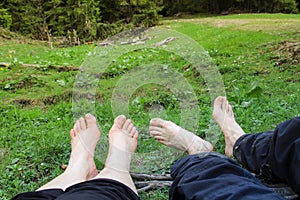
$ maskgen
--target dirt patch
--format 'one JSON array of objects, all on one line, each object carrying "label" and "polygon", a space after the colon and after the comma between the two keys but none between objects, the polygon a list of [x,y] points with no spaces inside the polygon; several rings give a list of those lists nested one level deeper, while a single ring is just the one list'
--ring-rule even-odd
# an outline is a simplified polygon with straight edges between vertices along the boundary
[{"label": "dirt patch", "polygon": [[219,19],[221,20],[215,20],[213,21],[209,20],[211,23],[213,25],[220,28],[227,27],[231,27],[244,26],[250,23],[251,22],[253,21],[251,20],[246,20],[242,19],[244,20],[228,19],[221,19],[223,20]]},{"label": "dirt patch", "polygon": [[285,80],[288,82],[296,83],[300,82],[300,42],[294,41],[283,41],[279,43],[274,45],[275,44],[269,44],[271,47],[266,51],[261,53],[272,53],[272,58],[274,68],[278,70],[279,72],[283,72],[285,71],[291,74],[291,76]]},{"label": "dirt patch", "polygon": [[39,79],[35,76],[33,75],[29,75],[27,76],[21,77],[17,79],[13,80],[8,80],[0,81],[0,89],[5,90],[18,91],[16,90],[23,89],[27,89],[34,86],[37,87],[42,87],[46,84],[42,82],[43,81]]},{"label": "dirt patch", "polygon": [[217,27],[222,28],[231,28],[236,30],[240,30],[261,31],[275,33],[279,33],[283,31],[287,31],[296,33],[300,33],[300,20],[296,19],[258,19],[252,18],[254,19],[223,19],[215,18],[211,17],[211,18],[186,19],[181,19],[176,21],[189,22],[200,24],[210,24]]},{"label": "dirt patch", "polygon": [[279,33],[288,31],[294,33],[300,33],[300,20],[259,20],[255,22],[244,23],[242,26],[238,26],[234,27],[234,29],[245,30],[258,31],[271,32],[269,33],[281,34]]},{"label": "dirt patch", "polygon": [[281,71],[286,71],[288,70],[289,72],[295,74],[287,79],[285,80],[288,82],[296,83],[300,82],[300,42],[284,41],[274,47],[274,52],[272,52],[276,55],[274,57],[275,63],[275,67],[276,67]]},{"label": "dirt patch", "polygon": [[43,106],[57,104],[58,102],[65,101],[70,101],[68,100],[72,99],[72,91],[67,90],[60,94],[51,95],[38,98],[24,98],[14,99],[5,103],[11,103],[16,104],[22,107],[31,106]]},{"label": "dirt patch", "polygon": [[276,59],[276,65],[284,65],[286,64],[291,65],[299,65],[300,63],[300,42],[290,41],[283,41],[273,47],[275,56],[274,59]]}]

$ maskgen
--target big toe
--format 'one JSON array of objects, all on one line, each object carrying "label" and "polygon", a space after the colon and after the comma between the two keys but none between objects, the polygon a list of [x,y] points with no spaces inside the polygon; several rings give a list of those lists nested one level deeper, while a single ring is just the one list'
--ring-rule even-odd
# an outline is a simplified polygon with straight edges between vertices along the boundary
[{"label": "big toe", "polygon": [[150,120],[150,125],[152,126],[156,126],[163,127],[165,123],[165,120],[158,118],[154,118]]},{"label": "big toe", "polygon": [[222,96],[218,96],[215,100],[214,102],[214,106],[217,107],[222,107],[223,102],[226,101],[226,97]]},{"label": "big toe", "polygon": [[86,114],[85,119],[87,123],[88,128],[89,127],[96,124],[96,117],[91,114]]},{"label": "big toe", "polygon": [[126,121],[126,117],[124,115],[120,115],[116,117],[114,121],[114,124],[118,126],[117,127],[121,129]]}]

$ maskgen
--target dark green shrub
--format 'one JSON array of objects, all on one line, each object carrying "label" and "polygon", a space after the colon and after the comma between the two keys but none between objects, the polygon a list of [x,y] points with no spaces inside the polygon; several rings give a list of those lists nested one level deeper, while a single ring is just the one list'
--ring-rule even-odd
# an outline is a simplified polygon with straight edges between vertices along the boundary
[{"label": "dark green shrub", "polygon": [[132,28],[132,24],[128,23],[130,24],[125,23],[124,20],[120,20],[114,23],[109,24],[103,23],[98,23],[97,26],[97,38],[95,39],[104,39],[110,36],[116,35],[117,34],[123,31],[128,30],[131,28]]},{"label": "dark green shrub", "polygon": [[0,26],[1,28],[5,28],[9,29],[12,23],[12,17],[9,13],[7,9],[0,9]]},{"label": "dark green shrub", "polygon": [[156,10],[149,10],[144,12],[140,14],[135,14],[133,17],[133,24],[136,26],[144,26],[149,27],[157,25],[159,21],[159,16]]},{"label": "dark green shrub", "polygon": [[297,13],[298,9],[297,8],[297,3],[293,0],[280,0],[278,4],[277,10],[278,9],[276,12],[289,13]]}]

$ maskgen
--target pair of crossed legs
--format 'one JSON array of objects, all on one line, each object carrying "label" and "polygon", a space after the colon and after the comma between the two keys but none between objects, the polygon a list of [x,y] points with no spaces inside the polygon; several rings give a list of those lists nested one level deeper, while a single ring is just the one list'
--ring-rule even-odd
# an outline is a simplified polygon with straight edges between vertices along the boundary
[{"label": "pair of crossed legs", "polygon": [[[109,133],[109,152],[106,160],[104,169],[98,174],[94,161],[94,154],[97,143],[100,137],[100,132],[96,124],[96,118],[88,113],[84,118],[80,118],[75,124],[73,128],[70,132],[72,149],[71,155],[68,166],[64,173],[59,176],[37,190],[42,193],[54,189],[59,189],[58,193],[49,195],[55,199],[80,199],[79,194],[90,190],[81,197],[85,198],[96,190],[101,189],[97,185],[96,189],[93,185],[105,182],[113,186],[103,190],[111,190],[112,193],[117,193],[115,187],[119,186],[122,190],[121,195],[114,198],[102,190],[98,196],[94,194],[93,198],[119,199],[124,197],[124,193],[129,193],[125,199],[138,199],[137,192],[129,173],[131,159],[137,146],[138,133],[136,129],[129,119],[122,115],[117,117]],[[159,118],[155,118],[150,121],[150,134],[154,136],[159,142],[167,146],[185,151],[190,155],[176,163],[171,170],[174,182],[170,190],[170,199],[195,199],[194,193],[197,197],[210,196],[213,192],[200,194],[200,185],[208,186],[211,182],[203,182],[211,179],[211,177],[199,178],[200,174],[207,170],[207,166],[211,164],[211,169],[220,165],[212,175],[215,176],[226,165],[238,171],[239,175],[234,174],[226,177],[222,180],[227,180],[231,178],[235,180],[234,184],[242,180],[247,185],[255,188],[254,193],[248,192],[252,197],[260,193],[266,195],[267,198],[277,198],[277,196],[267,189],[263,188],[248,172],[244,171],[236,164],[227,158],[221,157],[212,153],[213,147],[209,142],[182,128],[171,122]],[[240,126],[236,123],[232,109],[225,97],[218,97],[214,103],[213,117],[219,125],[225,136],[225,154],[229,157],[233,155],[233,150],[238,140],[242,143],[248,134],[246,135]],[[14,199],[25,199],[24,195],[20,194]],[[215,183],[219,181],[213,181],[212,189],[217,191]],[[76,196],[68,195],[71,191]],[[196,176],[195,180],[190,181],[193,176]],[[246,155],[238,155],[243,159]],[[195,173],[194,167],[200,173]],[[227,183],[224,181],[224,185],[223,191]],[[190,190],[196,187],[196,191]],[[204,162],[209,162],[202,166]],[[207,175],[212,171],[207,171]],[[187,183],[184,177],[187,177]],[[223,195],[220,199],[224,199]],[[28,195],[35,195],[36,193]]]}]

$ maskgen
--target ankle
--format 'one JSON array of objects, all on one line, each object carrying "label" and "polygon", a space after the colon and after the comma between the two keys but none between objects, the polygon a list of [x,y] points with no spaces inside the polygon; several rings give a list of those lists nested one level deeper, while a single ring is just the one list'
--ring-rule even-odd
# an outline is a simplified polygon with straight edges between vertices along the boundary
[{"label": "ankle", "polygon": [[105,165],[104,169],[102,170],[106,169],[106,171],[112,171],[116,173],[124,173],[122,174],[126,173],[125,174],[129,173],[129,170],[125,170],[116,168],[108,165]]},{"label": "ankle", "polygon": [[208,142],[202,139],[197,136],[195,136],[192,143],[187,150],[188,154],[191,155],[200,153],[205,152],[209,152],[213,151],[213,146]]},{"label": "ankle", "polygon": [[78,168],[72,167],[69,168],[68,166],[67,169],[62,173],[68,176],[69,177],[75,176],[76,174],[76,177],[80,178],[82,180],[87,180],[87,178],[89,174],[88,170],[84,169],[81,168],[81,170],[78,166]]},{"label": "ankle", "polygon": [[121,172],[129,172],[130,168],[131,158],[132,160],[133,153],[127,152],[119,149],[111,145],[109,149],[109,152],[105,162],[105,166],[106,168]]}]

